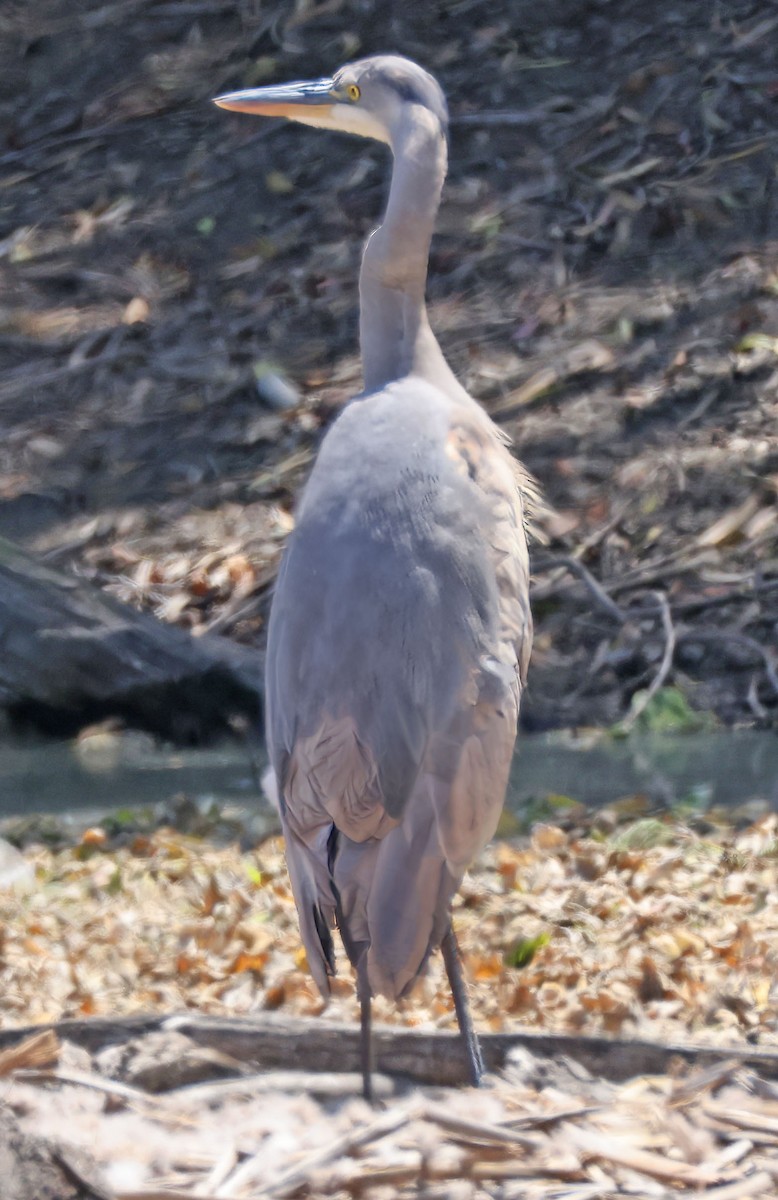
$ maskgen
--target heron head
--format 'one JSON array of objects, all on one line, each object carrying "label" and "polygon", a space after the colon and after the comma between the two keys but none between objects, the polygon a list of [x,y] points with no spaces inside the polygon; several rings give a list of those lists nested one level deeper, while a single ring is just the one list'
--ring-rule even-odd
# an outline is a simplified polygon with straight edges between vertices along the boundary
[{"label": "heron head", "polygon": [[387,55],[366,58],[344,66],[331,78],[244,90],[217,97],[214,102],[222,108],[266,116],[279,116],[317,127],[352,133],[393,144],[399,131],[411,112],[421,110],[436,120],[443,134],[447,132],[448,116],[445,98],[435,78],[415,63],[403,57]]}]

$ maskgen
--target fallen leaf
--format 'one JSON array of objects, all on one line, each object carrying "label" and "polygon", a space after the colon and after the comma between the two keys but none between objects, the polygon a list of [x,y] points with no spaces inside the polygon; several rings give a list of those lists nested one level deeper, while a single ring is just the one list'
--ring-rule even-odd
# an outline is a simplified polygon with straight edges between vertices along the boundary
[{"label": "fallen leaf", "polygon": [[727,542],[743,532],[744,527],[755,515],[759,511],[760,503],[759,496],[755,493],[740,505],[724,514],[697,537],[696,544],[701,547],[715,547]]}]

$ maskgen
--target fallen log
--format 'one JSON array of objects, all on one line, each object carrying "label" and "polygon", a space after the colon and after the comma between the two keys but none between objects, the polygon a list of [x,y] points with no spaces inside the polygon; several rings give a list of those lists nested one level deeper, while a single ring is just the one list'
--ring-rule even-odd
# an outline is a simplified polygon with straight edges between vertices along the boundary
[{"label": "fallen log", "polygon": [[[106,1047],[132,1041],[141,1045],[145,1037],[166,1034],[173,1039],[187,1038],[194,1046],[226,1056],[248,1070],[271,1071],[294,1068],[312,1072],[359,1072],[360,1062],[360,1033],[357,1025],[342,1025],[322,1019],[289,1018],[274,1012],[255,1016],[227,1018],[195,1014],[165,1015],[142,1014],[113,1018],[66,1019],[53,1024],[0,1030],[0,1048],[9,1047],[45,1029],[94,1053]],[[479,1036],[486,1069],[499,1072],[507,1063],[512,1051],[526,1050],[533,1058],[577,1063],[592,1075],[616,1083],[643,1075],[663,1074],[680,1066],[707,1069],[733,1063],[751,1069],[766,1079],[778,1079],[778,1048],[746,1045],[712,1046],[601,1036],[520,1031]],[[418,1083],[454,1085],[468,1082],[467,1068],[458,1033],[387,1026],[374,1026],[375,1069],[389,1075],[401,1075]],[[153,1052],[160,1058],[158,1041]],[[181,1057],[181,1046],[176,1044],[176,1054]]]},{"label": "fallen log", "polygon": [[83,580],[45,566],[11,542],[0,538],[0,706],[15,718],[53,732],[66,733],[108,716],[119,716],[129,724],[180,741],[199,741],[227,730],[231,718],[240,714],[255,723],[260,715],[261,654],[212,635],[196,639],[184,631],[135,610]]}]

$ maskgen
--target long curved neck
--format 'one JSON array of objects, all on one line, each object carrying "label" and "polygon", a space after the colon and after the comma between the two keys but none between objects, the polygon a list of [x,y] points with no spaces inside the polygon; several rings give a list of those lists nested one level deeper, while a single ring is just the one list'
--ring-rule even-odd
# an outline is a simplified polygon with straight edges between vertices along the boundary
[{"label": "long curved neck", "polygon": [[435,382],[456,383],[428,323],[425,301],[425,290],[429,249],[447,166],[446,141],[437,119],[421,106],[410,107],[402,125],[392,138],[394,165],[389,196],[383,223],[370,237],[365,248],[360,276],[360,335],[365,391],[369,393],[412,372]]}]

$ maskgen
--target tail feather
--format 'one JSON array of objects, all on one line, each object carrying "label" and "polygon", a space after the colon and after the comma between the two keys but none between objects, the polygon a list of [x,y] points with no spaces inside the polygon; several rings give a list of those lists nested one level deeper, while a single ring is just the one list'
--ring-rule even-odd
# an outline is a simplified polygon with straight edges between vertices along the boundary
[{"label": "tail feather", "polygon": [[[294,800],[284,811],[290,873],[311,971],[324,995],[328,993],[328,976],[335,972],[331,928],[336,919],[348,957],[359,970],[365,953],[370,991],[395,1000],[408,993],[447,932],[451,902],[471,861],[495,831],[506,788],[517,724],[519,685],[515,665],[484,658],[473,678],[473,695],[468,706],[455,714],[447,728],[430,737],[424,765],[398,818],[382,817],[368,804],[366,823],[359,805],[319,801],[323,778],[301,770],[291,773],[286,786]],[[329,739],[327,765],[340,764],[340,754],[333,751]],[[338,797],[338,771],[329,781]],[[334,814],[353,814],[341,823]]]},{"label": "tail feather", "polygon": [[286,855],[292,889],[297,908],[302,940],[305,947],[310,971],[322,995],[327,998],[330,992],[329,977],[335,974],[335,951],[331,931],[335,924],[335,900],[327,867],[327,843],[330,825],[321,825],[304,841],[282,821],[286,845]]},{"label": "tail feather", "polygon": [[373,993],[397,999],[407,993],[423,971],[430,953],[439,946],[448,926],[450,902],[461,881],[465,869],[451,868],[442,854],[434,810],[418,786],[407,808],[401,825],[380,842],[367,900],[366,912],[370,941],[368,953],[368,978]]}]

